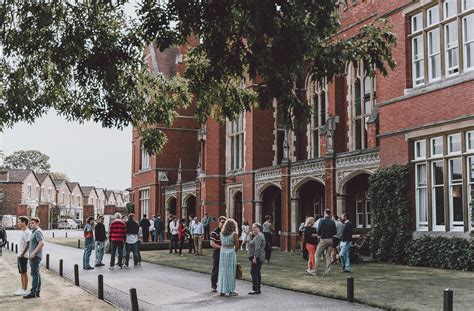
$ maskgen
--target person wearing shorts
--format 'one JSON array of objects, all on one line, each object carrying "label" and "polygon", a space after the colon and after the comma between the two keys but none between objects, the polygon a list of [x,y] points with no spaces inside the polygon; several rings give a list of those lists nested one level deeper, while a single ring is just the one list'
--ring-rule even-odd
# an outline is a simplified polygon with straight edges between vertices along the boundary
[{"label": "person wearing shorts", "polygon": [[29,219],[25,216],[20,216],[18,219],[18,227],[22,231],[19,242],[19,251],[17,259],[17,265],[21,280],[21,289],[14,292],[14,295],[19,296],[23,296],[28,294],[27,288],[28,286],[28,275],[27,273],[29,244],[30,238],[30,230],[28,229]]}]

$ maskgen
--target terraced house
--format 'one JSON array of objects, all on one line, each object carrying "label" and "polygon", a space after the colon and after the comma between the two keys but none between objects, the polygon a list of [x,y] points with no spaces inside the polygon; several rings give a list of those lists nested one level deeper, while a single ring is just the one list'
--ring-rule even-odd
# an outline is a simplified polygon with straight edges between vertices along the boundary
[{"label": "terraced house", "polygon": [[[341,27],[334,40],[355,36],[359,28],[380,18],[388,19],[399,41],[393,52],[398,67],[386,77],[380,75],[370,78],[364,75],[365,70],[360,63],[347,64],[347,73],[323,84],[314,83],[309,75],[302,78],[303,83],[296,90],[312,109],[312,120],[301,130],[287,131],[281,124],[276,103],[273,108],[264,111],[256,109],[241,114],[237,120],[218,123],[212,120],[200,127],[192,117],[194,110],[182,111],[172,127],[166,129],[169,141],[162,154],[155,156],[144,154],[138,137],[134,134],[132,169],[132,199],[139,212],[201,216],[206,212],[213,216],[226,215],[239,221],[263,221],[264,215],[272,215],[277,231],[274,242],[285,250],[295,248],[298,227],[307,215],[321,214],[326,207],[338,214],[347,212],[355,226],[361,230],[371,227],[371,213],[367,179],[379,169],[396,164],[407,165],[413,168],[410,196],[412,226],[415,231],[452,235],[465,235],[472,226],[471,215],[474,182],[474,0],[385,0],[340,0]],[[156,67],[171,66],[160,53],[151,46],[149,56]],[[179,73],[182,49],[173,51]]]}]

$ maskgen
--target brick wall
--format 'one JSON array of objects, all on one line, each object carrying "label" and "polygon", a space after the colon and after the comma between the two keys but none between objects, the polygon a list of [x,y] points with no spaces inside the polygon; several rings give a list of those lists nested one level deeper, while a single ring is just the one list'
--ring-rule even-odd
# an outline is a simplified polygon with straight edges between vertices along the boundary
[{"label": "brick wall", "polygon": [[22,184],[18,183],[0,183],[0,193],[4,194],[3,200],[0,204],[0,215],[16,215],[17,206],[21,203],[22,191]]}]

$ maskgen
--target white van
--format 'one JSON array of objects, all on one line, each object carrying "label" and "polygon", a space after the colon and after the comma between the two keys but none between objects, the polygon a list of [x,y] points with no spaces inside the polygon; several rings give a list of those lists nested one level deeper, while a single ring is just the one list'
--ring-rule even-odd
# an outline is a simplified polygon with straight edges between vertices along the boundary
[{"label": "white van", "polygon": [[16,227],[16,216],[12,215],[0,215],[0,223],[3,228],[8,229],[15,229]]}]

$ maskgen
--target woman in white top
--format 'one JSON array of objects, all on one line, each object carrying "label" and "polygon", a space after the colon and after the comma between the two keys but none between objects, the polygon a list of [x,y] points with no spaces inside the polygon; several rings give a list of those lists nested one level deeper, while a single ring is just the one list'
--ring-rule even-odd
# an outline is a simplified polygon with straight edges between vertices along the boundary
[{"label": "woman in white top", "polygon": [[250,228],[248,223],[245,219],[242,226],[242,233],[240,239],[242,241],[241,246],[241,250],[243,250],[245,245],[245,250],[249,249],[248,248],[248,243],[251,239],[250,238]]}]

